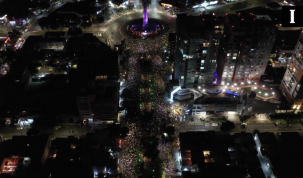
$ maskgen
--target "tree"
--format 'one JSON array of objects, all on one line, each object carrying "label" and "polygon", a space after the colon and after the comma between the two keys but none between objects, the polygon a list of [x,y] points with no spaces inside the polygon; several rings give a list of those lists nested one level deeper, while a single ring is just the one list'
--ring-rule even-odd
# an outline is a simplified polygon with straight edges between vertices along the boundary
[{"label": "tree", "polygon": [[230,121],[225,121],[227,122],[223,122],[221,125],[220,130],[224,132],[227,132],[235,128],[235,124],[234,123]]},{"label": "tree", "polygon": [[261,132],[259,130],[255,129],[254,129],[253,133],[255,134],[259,134]]},{"label": "tree", "polygon": [[[34,121],[32,125],[32,127],[36,128],[40,133],[52,131],[54,127],[58,125],[58,122],[54,115],[50,115],[50,114],[48,115],[41,116],[39,117],[34,119]],[[32,131],[31,131],[30,133],[36,133]]]},{"label": "tree", "polygon": [[26,134],[28,136],[34,136],[39,134],[39,130],[35,127],[33,127],[29,129]]}]

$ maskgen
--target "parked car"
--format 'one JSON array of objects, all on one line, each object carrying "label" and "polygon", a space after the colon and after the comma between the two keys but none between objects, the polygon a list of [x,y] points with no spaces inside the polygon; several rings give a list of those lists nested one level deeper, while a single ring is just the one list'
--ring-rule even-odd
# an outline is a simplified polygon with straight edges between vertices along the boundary
[{"label": "parked car", "polygon": [[212,123],[212,126],[218,126],[218,123]]}]

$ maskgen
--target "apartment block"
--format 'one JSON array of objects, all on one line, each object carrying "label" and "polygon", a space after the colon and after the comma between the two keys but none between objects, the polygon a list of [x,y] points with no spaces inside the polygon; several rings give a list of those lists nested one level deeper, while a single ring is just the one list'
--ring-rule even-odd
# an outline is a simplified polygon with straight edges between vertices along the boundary
[{"label": "apartment block", "polygon": [[301,88],[301,84],[303,81],[303,77],[302,79],[303,73],[303,56],[302,58],[303,52],[303,33],[301,33],[301,34],[295,48],[290,61],[283,78],[280,88],[281,89],[284,96],[285,96],[291,107],[291,109],[301,110],[303,107],[302,108],[303,100],[303,88]]},{"label": "apartment block", "polygon": [[224,27],[224,37],[223,39],[224,43],[222,57],[217,70],[219,79],[222,85],[230,85],[235,83],[239,84],[243,84],[246,82],[259,82],[260,78],[264,73],[275,41],[277,28],[276,30],[275,22],[267,15],[255,15],[251,13],[245,14],[238,13],[238,14],[227,15]]},{"label": "apartment block", "polygon": [[214,77],[216,71],[220,42],[222,37],[223,31],[223,26],[224,22],[223,19],[212,15],[188,16],[185,14],[177,14],[177,27],[176,31],[177,35],[177,49],[181,54],[178,59],[174,60],[177,64],[174,66],[180,66],[175,73],[180,75],[174,77],[178,78],[182,87],[192,87],[205,86],[209,85],[216,84],[217,80]]}]

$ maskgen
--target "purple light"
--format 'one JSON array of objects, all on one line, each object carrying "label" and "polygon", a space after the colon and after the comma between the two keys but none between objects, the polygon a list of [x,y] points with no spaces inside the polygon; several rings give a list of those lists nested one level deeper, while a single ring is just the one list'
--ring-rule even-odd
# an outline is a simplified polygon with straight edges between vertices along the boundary
[{"label": "purple light", "polygon": [[147,27],[146,26],[148,23],[148,16],[146,4],[146,0],[144,0],[144,4],[143,2],[144,6],[143,15],[143,27]]}]

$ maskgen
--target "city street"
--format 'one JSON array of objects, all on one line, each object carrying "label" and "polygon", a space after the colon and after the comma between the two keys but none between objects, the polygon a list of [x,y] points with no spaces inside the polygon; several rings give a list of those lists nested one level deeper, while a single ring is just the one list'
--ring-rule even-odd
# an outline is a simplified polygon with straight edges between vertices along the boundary
[{"label": "city street", "polygon": [[[272,123],[248,123],[246,126],[246,132],[252,132],[256,129],[262,132],[295,132],[303,132],[303,126],[300,124],[296,124],[285,128],[286,125],[285,124],[281,124],[278,126],[276,126]],[[195,131],[207,131],[209,130],[220,131],[220,125],[216,126],[212,126],[212,124],[210,123],[206,124],[209,126],[205,126],[205,124],[202,125],[202,122],[197,122],[193,123],[189,122],[190,123],[186,124],[181,128],[180,127],[180,132]],[[232,130],[231,133],[237,133],[243,131],[242,127],[239,122],[235,124],[235,129]]]}]

